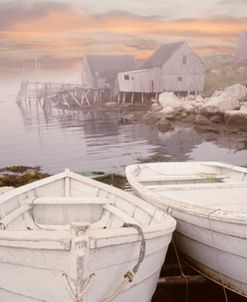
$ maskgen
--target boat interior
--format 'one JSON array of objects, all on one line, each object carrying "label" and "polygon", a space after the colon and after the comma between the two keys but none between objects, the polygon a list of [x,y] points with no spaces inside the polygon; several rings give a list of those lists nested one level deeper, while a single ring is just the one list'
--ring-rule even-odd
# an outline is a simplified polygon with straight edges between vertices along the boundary
[{"label": "boat interior", "polygon": [[52,181],[48,179],[40,180],[38,187],[33,183],[4,194],[0,198],[0,225],[1,229],[10,230],[69,230],[72,223],[79,223],[89,225],[91,229],[108,228],[114,228],[121,227],[124,222],[140,225],[155,225],[163,222],[165,218],[164,213],[148,203],[144,205],[138,198],[115,188],[105,185],[84,177],[73,174],[77,177],[62,177],[58,180],[51,177]]},{"label": "boat interior", "polygon": [[204,188],[193,189],[169,190],[159,190],[158,193],[161,196],[167,197],[173,200],[179,201],[193,205],[197,205],[209,208],[222,210],[227,211],[242,212],[247,212],[247,202],[246,198],[247,194],[247,186],[233,187],[217,187],[213,189],[205,186]]},{"label": "boat interior", "polygon": [[224,164],[215,163],[190,162],[174,163],[170,163],[158,163],[137,165],[133,173],[137,179],[142,185],[152,188],[156,186],[169,185],[203,184],[224,183],[232,183],[247,182],[247,169]]}]

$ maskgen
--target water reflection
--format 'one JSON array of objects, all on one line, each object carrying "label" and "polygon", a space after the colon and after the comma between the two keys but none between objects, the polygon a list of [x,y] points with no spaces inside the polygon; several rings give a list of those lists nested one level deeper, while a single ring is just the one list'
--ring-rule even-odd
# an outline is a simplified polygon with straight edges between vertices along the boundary
[{"label": "water reflection", "polygon": [[247,165],[247,147],[246,140],[243,135],[231,135],[219,134],[214,131],[202,131],[187,125],[177,124],[174,129],[164,133],[160,132],[154,127],[138,122],[127,124],[123,124],[124,116],[129,113],[125,111],[93,111],[61,109],[52,107],[43,109],[37,102],[18,107],[12,99],[0,103],[0,140],[1,144],[0,155],[0,166],[4,166],[17,164],[38,165],[53,173],[69,168],[76,171],[86,171],[99,170],[110,172],[123,173],[125,166],[141,159],[145,159],[159,155],[167,156],[171,160],[177,161],[200,160],[214,160],[243,165]]}]

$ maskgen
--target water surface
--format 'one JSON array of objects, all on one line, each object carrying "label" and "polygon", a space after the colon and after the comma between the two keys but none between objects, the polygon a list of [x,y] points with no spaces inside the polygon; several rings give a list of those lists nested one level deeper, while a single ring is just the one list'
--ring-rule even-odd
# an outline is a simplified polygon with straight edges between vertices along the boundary
[{"label": "water surface", "polygon": [[243,136],[223,135],[213,133],[199,132],[191,126],[178,124],[173,130],[163,133],[154,127],[138,122],[127,124],[122,124],[123,116],[128,113],[123,112],[100,112],[68,110],[53,108],[46,112],[34,102],[30,105],[17,106],[15,102],[15,91],[0,97],[0,167],[15,165],[25,165],[40,166],[46,171],[53,173],[69,168],[75,171],[101,171],[123,173],[125,165],[152,158],[158,155],[162,155],[173,161],[194,161],[209,160],[225,162],[240,165],[247,165],[247,137]]}]

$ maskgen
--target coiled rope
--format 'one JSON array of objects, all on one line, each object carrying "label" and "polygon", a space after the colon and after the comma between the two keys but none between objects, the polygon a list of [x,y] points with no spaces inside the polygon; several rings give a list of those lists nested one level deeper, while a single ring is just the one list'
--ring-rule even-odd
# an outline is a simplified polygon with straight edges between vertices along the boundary
[{"label": "coiled rope", "polygon": [[145,256],[146,250],[146,242],[144,236],[144,234],[140,226],[136,224],[126,223],[125,224],[124,222],[123,227],[131,227],[136,229],[138,233],[141,237],[141,242],[139,255],[137,263],[133,268],[133,269],[127,271],[124,276],[124,280],[122,282],[116,289],[110,297],[105,301],[110,302],[111,302],[115,300],[115,299],[124,289],[127,285],[128,283],[132,282],[134,277],[138,270]]}]

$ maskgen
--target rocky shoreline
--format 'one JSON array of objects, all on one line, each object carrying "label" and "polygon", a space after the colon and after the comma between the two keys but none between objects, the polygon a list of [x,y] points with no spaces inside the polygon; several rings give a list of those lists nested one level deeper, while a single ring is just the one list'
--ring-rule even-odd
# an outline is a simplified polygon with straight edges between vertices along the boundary
[{"label": "rocky shoreline", "polygon": [[183,98],[178,97],[171,92],[167,92],[160,94],[159,99],[153,102],[150,110],[143,116],[143,120],[148,123],[156,125],[161,131],[166,131],[172,129],[172,125],[174,121],[177,121],[189,123],[199,126],[205,126],[211,128],[220,128],[218,129],[233,131],[240,130],[247,131],[247,83],[245,84],[237,84],[229,86],[222,90],[214,92],[211,97],[194,96],[190,96]]},{"label": "rocky shoreline", "polygon": [[0,187],[18,187],[23,185],[46,177],[50,175],[42,172],[40,167],[20,166],[10,166],[12,167],[8,167],[0,168]]}]

